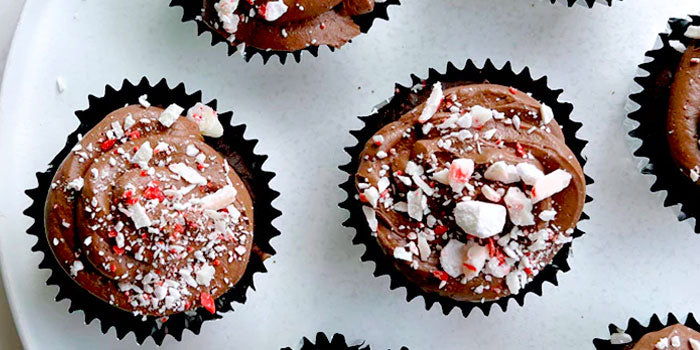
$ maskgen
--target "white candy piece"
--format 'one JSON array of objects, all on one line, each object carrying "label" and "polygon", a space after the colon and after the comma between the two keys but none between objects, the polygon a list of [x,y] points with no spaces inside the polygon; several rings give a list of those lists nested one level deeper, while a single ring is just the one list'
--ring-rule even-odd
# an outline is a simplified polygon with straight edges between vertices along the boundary
[{"label": "white candy piece", "polygon": [[473,122],[473,118],[469,112],[465,112],[457,121],[457,125],[461,127],[462,128],[466,129],[471,127]]},{"label": "white candy piece", "polygon": [[138,229],[151,226],[152,223],[144,207],[139,203],[135,203],[137,204],[132,205],[130,209],[131,218],[137,230]]},{"label": "white candy piece", "polygon": [[141,106],[145,108],[149,108],[151,105],[149,101],[147,101],[147,95],[143,94],[145,95],[141,95],[138,99],[138,101]]},{"label": "white candy piece", "polygon": [[408,250],[404,247],[395,247],[393,251],[393,255],[395,259],[407,261],[411,262],[413,259],[413,254]]},{"label": "white candy piece", "polygon": [[689,38],[694,39],[700,39],[700,26],[689,26],[686,31],[684,35]]},{"label": "white candy piece", "polygon": [[288,6],[281,0],[275,1],[269,1],[265,6],[264,15],[263,13],[264,18],[268,21],[274,21],[280,18],[283,14],[287,12]]},{"label": "white candy piece", "polygon": [[517,226],[529,226],[535,224],[534,217],[532,213],[533,205],[531,200],[517,187],[510,187],[503,199],[508,210],[508,215],[512,223]]},{"label": "white candy piece", "polygon": [[545,221],[549,221],[553,220],[556,216],[557,213],[556,210],[550,209],[548,210],[544,210],[539,213],[538,216],[541,220]]},{"label": "white candy piece", "polygon": [[70,275],[74,277],[78,275],[78,272],[83,270],[85,268],[84,267],[83,263],[79,260],[74,260],[71,266],[70,267]]},{"label": "white candy piece", "polygon": [[431,179],[440,183],[444,185],[446,185],[450,184],[450,177],[449,179],[450,173],[450,169],[445,168],[440,170],[433,173],[431,177]]},{"label": "white candy piece", "polygon": [[160,115],[158,118],[159,122],[166,127],[170,127],[179,117],[184,110],[183,108],[173,103],[166,108]]},{"label": "white candy piece", "polygon": [[240,19],[234,12],[238,6],[239,0],[220,0],[214,4],[214,7],[217,12],[220,21],[222,22],[224,30],[229,33],[235,33],[237,29]]},{"label": "white candy piece", "polygon": [[409,191],[407,195],[408,213],[411,218],[417,221],[422,221],[423,215],[423,203],[427,201],[427,199],[423,194],[422,190],[418,189],[414,191]]},{"label": "white candy piece", "polygon": [[210,107],[204,104],[198,102],[187,111],[187,118],[198,124],[201,134],[208,137],[217,138],[223,136],[223,127],[218,118],[216,112]]},{"label": "white candy piece", "polygon": [[540,114],[542,118],[543,124],[546,124],[545,125],[549,123],[554,119],[554,115],[552,110],[550,107],[543,103],[541,103],[540,110]]},{"label": "white candy piece", "polygon": [[533,203],[537,203],[542,200],[550,197],[566,188],[569,184],[572,178],[572,176],[567,172],[561,169],[557,169],[538,180],[533,187],[532,194],[533,192],[532,201]]},{"label": "white candy piece", "polygon": [[487,169],[484,173],[484,177],[489,180],[493,181],[497,181],[506,184],[514,183],[520,181],[520,177],[517,170],[516,166],[507,163],[503,161],[498,161],[493,164],[487,168]]},{"label": "white candy piece", "polygon": [[66,185],[66,189],[69,190],[79,191],[83,188],[84,184],[84,179],[81,177],[77,177],[71,181]]},{"label": "white candy piece", "polygon": [[688,341],[692,349],[693,350],[700,350],[700,341],[697,340],[692,338],[689,338]]},{"label": "white candy piece", "polygon": [[461,227],[466,233],[482,238],[487,238],[495,235],[501,233],[505,224],[506,216],[506,208],[501,205],[478,201],[467,201],[458,203],[455,207],[453,212],[457,225]]},{"label": "white candy piece", "polygon": [[453,160],[450,167],[449,176],[449,183],[454,192],[461,192],[471,177],[473,173],[475,165],[472,159],[457,158]]},{"label": "white candy piece", "polygon": [[629,343],[633,340],[631,336],[628,334],[622,332],[619,332],[611,334],[610,340],[611,344],[616,345],[625,344]]},{"label": "white candy piece", "polygon": [[380,196],[379,192],[378,192],[377,188],[372,186],[372,187],[367,188],[363,193],[368,203],[374,208],[376,208],[378,200]]},{"label": "white candy piece", "polygon": [[472,127],[477,128],[481,128],[489,121],[493,118],[493,114],[492,110],[483,107],[479,105],[474,105],[476,106],[471,107],[470,113],[472,120]]},{"label": "white candy piece", "polygon": [[433,85],[433,89],[418,119],[419,123],[424,123],[431,119],[438,109],[444,97],[442,87],[440,82],[438,82]]},{"label": "white candy piece", "polygon": [[511,271],[506,277],[506,284],[511,294],[517,294],[524,286],[524,282],[523,277],[521,272],[517,271]]},{"label": "white candy piece", "polygon": [[195,279],[199,285],[209,286],[211,281],[213,278],[215,271],[214,267],[213,267],[208,264],[204,264],[204,265],[195,271]]},{"label": "white candy piece", "polygon": [[482,194],[490,201],[494,202],[495,203],[499,202],[502,198],[502,196],[495,190],[491,187],[487,185],[483,185],[481,189]]},{"label": "white candy piece", "polygon": [[191,184],[206,185],[207,180],[194,169],[190,167],[183,163],[176,163],[168,165],[168,169],[174,173],[180,176],[185,180]]},{"label": "white candy piece", "polygon": [[369,226],[372,231],[372,232],[376,232],[378,227],[378,221],[376,218],[375,210],[372,208],[368,206],[363,206],[362,209]]},{"label": "white candy piece", "polygon": [[468,247],[465,244],[455,239],[450,239],[450,241],[444,246],[440,252],[440,263],[443,270],[451,277],[456,278],[463,274],[463,264],[467,256]]},{"label": "white candy piece", "polygon": [[516,165],[516,169],[521,180],[527,185],[532,186],[536,183],[536,181],[544,177],[544,173],[534,165],[530,163],[523,162]]},{"label": "white candy piece", "polygon": [[147,168],[149,162],[153,156],[153,149],[152,149],[149,141],[145,141],[139,148],[131,159],[132,163],[137,165],[142,168]]},{"label": "white candy piece", "polygon": [[427,240],[424,235],[418,235],[417,245],[419,252],[420,259],[423,261],[427,261],[427,260],[431,253],[431,250]]},{"label": "white candy piece", "polygon": [[201,205],[203,209],[219,210],[224,208],[228,206],[234,202],[236,197],[237,192],[235,188],[230,185],[226,185],[215,192],[204,197],[200,201]]}]

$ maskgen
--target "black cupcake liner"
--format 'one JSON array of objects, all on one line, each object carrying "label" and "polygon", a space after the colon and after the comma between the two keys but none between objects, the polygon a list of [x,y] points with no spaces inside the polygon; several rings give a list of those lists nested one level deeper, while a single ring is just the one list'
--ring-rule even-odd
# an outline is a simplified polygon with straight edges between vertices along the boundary
[{"label": "black cupcake liner", "polygon": [[[480,303],[476,302],[457,301],[437,294],[424,291],[411,282],[393,266],[393,258],[384,254],[368,226],[362,210],[362,205],[355,197],[356,193],[354,177],[359,165],[359,156],[366,142],[383,126],[394,121],[426,99],[431,89],[425,88],[418,92],[413,91],[412,87],[421,84],[428,87],[437,82],[475,83],[488,82],[513,87],[526,92],[551,107],[558,123],[562,126],[567,145],[577,157],[582,167],[586,164],[586,159],[581,153],[588,141],[580,139],[575,135],[583,123],[571,121],[570,116],[573,109],[571,104],[558,101],[558,97],[564,90],[551,90],[547,85],[547,77],[533,79],[527,66],[519,73],[513,72],[510,61],[501,68],[495,67],[489,58],[482,68],[477,67],[472,60],[468,60],[463,68],[457,68],[452,62],[448,63],[444,74],[430,68],[427,79],[422,79],[412,73],[410,86],[395,85],[395,95],[370,115],[358,117],[366,124],[362,129],[349,132],[359,141],[355,146],[345,148],[351,159],[349,163],[339,167],[349,175],[347,181],[339,186],[347,193],[347,198],[339,206],[350,211],[350,217],[342,225],[356,229],[356,234],[352,242],[357,245],[364,245],[366,249],[361,257],[361,261],[371,261],[375,263],[374,277],[385,275],[390,277],[390,289],[405,288],[407,292],[406,301],[409,302],[419,296],[424,299],[426,310],[430,310],[435,303],[441,304],[443,314],[448,315],[454,307],[460,308],[464,317],[468,316],[475,307],[481,309],[484,315],[488,315],[493,305],[497,305],[505,312],[509,301],[513,299],[522,307],[526,293],[532,293],[541,296],[543,283],[547,282],[558,286],[556,274],[560,271],[567,272],[570,268],[567,261],[571,248],[571,242],[565,244],[546,267],[516,295],[511,295],[497,300]],[[577,228],[572,236],[576,239],[585,233]],[[594,183],[591,177],[585,174],[586,185]],[[589,219],[588,214],[582,213],[581,220]],[[593,199],[587,195],[586,203]]]},{"label": "black cupcake liner", "polygon": [[[152,87],[145,77],[136,86],[125,79],[121,88],[115,89],[107,84],[103,97],[88,96],[89,108],[75,113],[80,122],[78,128],[68,136],[66,145],[50,163],[46,171],[37,173],[38,187],[24,192],[34,201],[23,213],[35,220],[26,233],[39,238],[31,251],[44,253],[38,268],[50,270],[51,274],[45,284],[59,287],[59,291],[55,298],[56,302],[66,299],[70,300],[69,312],[83,311],[87,325],[97,318],[105,335],[114,326],[118,338],[122,339],[132,331],[138,344],[142,344],[148,337],[152,337],[156,344],[160,345],[168,334],[180,341],[185,328],[198,335],[203,322],[221,318],[221,313],[233,311],[232,302],[245,304],[248,288],[254,289],[253,274],[268,272],[258,254],[251,254],[245,273],[237,284],[215,301],[217,313],[212,314],[202,308],[170,315],[164,323],[160,317],[149,316],[145,319],[110,305],[85,290],[66,273],[56,259],[50,247],[45,230],[44,207],[51,182],[59,166],[77,142],[79,134],[83,135],[110,113],[128,103],[136,103],[140,95],[147,94],[150,104],[166,106],[173,102],[187,107],[202,101],[201,90],[188,95],[183,82],[171,89],[164,78]],[[219,139],[206,138],[206,142],[223,154],[245,184],[254,202],[254,243],[265,254],[274,255],[275,251],[270,244],[270,239],[280,234],[271,222],[282,213],[270,204],[280,194],[269,187],[269,182],[276,174],[262,170],[262,166],[268,156],[255,154],[253,150],[258,141],[244,139],[245,125],[231,126],[232,112],[218,113],[225,134]],[[206,104],[215,109],[218,101],[213,100]]]},{"label": "black cupcake liner", "polygon": [[[363,341],[359,343],[353,342],[348,343],[343,335],[335,333],[330,340],[325,333],[319,332],[316,336],[315,341],[311,340],[305,336],[297,347],[287,347],[280,350],[371,350],[370,346]],[[408,350],[408,347],[401,347],[400,350]]]},{"label": "black cupcake liner", "polygon": [[639,73],[633,80],[641,87],[641,91],[631,94],[626,123],[630,135],[639,145],[632,145],[634,156],[641,158],[640,169],[642,174],[654,176],[654,181],[650,188],[652,192],[664,191],[666,195],[662,206],[678,208],[677,215],[679,222],[692,218],[696,219],[694,229],[695,233],[700,233],[700,223],[696,220],[700,214],[700,203],[696,199],[700,194],[700,188],[678,169],[671,156],[666,131],[666,122],[669,104],[670,87],[673,81],[673,77],[683,54],[674,48],[672,42],[679,42],[687,45],[692,41],[683,35],[688,25],[700,25],[700,16],[691,16],[691,19],[671,18],[668,22],[669,27],[667,32],[659,34],[660,48],[645,52],[645,63],[639,65]]},{"label": "black cupcake liner", "polygon": [[[206,32],[211,33],[211,46],[213,47],[221,43],[228,47],[228,55],[230,56],[239,51],[237,46],[232,45],[222,35],[211,28],[201,20],[202,8],[202,2],[190,0],[171,0],[169,7],[182,7],[184,11],[181,21],[185,23],[189,21],[194,21],[197,25],[197,35],[199,36]],[[327,47],[332,53],[336,48],[326,45],[320,46],[310,46],[300,50],[288,52],[289,51],[264,50],[248,46],[243,50],[242,55],[245,61],[248,62],[257,54],[261,56],[264,64],[268,62],[271,57],[276,56],[279,58],[281,64],[285,64],[288,56],[291,55],[298,64],[301,60],[302,52],[309,52],[312,56],[317,57],[320,47]],[[376,2],[373,11],[369,13],[352,17],[355,23],[359,25],[362,34],[366,34],[374,23],[375,19],[389,20],[388,13],[389,6],[394,5],[400,5],[400,0],[387,0],[384,2]]]},{"label": "black cupcake liner", "polygon": [[613,2],[613,0],[550,0],[551,3],[554,4],[559,2],[563,4],[566,4],[566,6],[571,7],[575,5],[579,5],[586,6],[590,8],[591,8],[596,4],[603,5],[612,6]]},{"label": "black cupcake liner", "polygon": [[[597,338],[592,341],[596,350],[624,350],[626,346],[638,341],[646,334],[660,330],[666,327],[681,323],[677,317],[671,313],[669,313],[666,322],[663,322],[658,315],[654,314],[649,321],[648,325],[644,326],[640,322],[633,318],[630,318],[626,328],[619,327],[611,323],[608,327],[610,335],[621,331],[631,336],[632,342],[628,344],[611,344],[610,339],[605,339]],[[697,331],[700,331],[700,325],[691,312],[682,324]]]}]

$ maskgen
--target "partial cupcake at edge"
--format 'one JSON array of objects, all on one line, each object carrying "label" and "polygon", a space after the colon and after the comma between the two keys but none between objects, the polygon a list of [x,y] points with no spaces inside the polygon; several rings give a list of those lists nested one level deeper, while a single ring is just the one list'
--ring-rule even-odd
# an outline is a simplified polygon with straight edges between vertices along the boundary
[{"label": "partial cupcake at edge", "polygon": [[[647,61],[639,66],[643,72],[635,80],[643,90],[630,95],[630,100],[638,105],[629,107],[628,123],[631,127],[630,136],[640,142],[633,155],[643,158],[641,173],[655,176],[651,191],[666,191],[663,206],[674,206],[680,203],[679,221],[693,217],[697,218],[700,213],[700,205],[695,199],[700,191],[700,152],[698,128],[700,121],[700,23],[700,17],[691,15],[691,19],[674,18],[669,20],[670,32],[660,34],[661,47],[646,53]],[[700,232],[699,221],[695,221],[695,232]]]},{"label": "partial cupcake at edge", "polygon": [[438,82],[428,88],[432,91],[419,105],[384,125],[364,145],[355,177],[356,200],[360,202],[368,225],[385,255],[391,259],[396,269],[420,289],[459,301],[477,302],[491,301],[517,294],[550,263],[562,246],[571,241],[586,198],[586,179],[576,156],[568,146],[551,108],[522,91],[503,85],[484,83],[459,84]]},{"label": "partial cupcake at edge", "polygon": [[199,32],[212,31],[212,45],[222,41],[229,45],[229,54],[239,51],[249,60],[253,53],[259,53],[266,62],[271,55],[278,55],[283,64],[287,53],[292,53],[299,62],[301,51],[308,50],[315,56],[319,47],[328,46],[332,50],[341,47],[362,33],[367,32],[376,18],[388,19],[387,10],[388,5],[400,4],[398,0],[203,0],[197,1],[173,0],[170,6],[181,6],[185,11],[182,21],[195,20],[198,24]]},{"label": "partial cupcake at edge", "polygon": [[662,322],[658,316],[654,315],[647,326],[642,325],[636,319],[630,319],[627,328],[623,330],[612,324],[610,326],[610,335],[608,339],[595,339],[593,342],[597,350],[700,350],[700,326],[697,322],[692,314],[688,315],[686,321],[682,324],[673,314],[669,314],[669,318],[667,322]]},{"label": "partial cupcake at edge", "polygon": [[84,289],[113,306],[137,315],[152,316],[165,316],[202,307],[212,313],[216,312],[214,300],[237,283],[245,271],[253,246],[253,205],[246,186],[220,153],[205,142],[203,135],[215,138],[223,136],[223,128],[212,108],[198,102],[182,116],[184,109],[173,103],[164,109],[150,105],[145,95],[138,102],[113,111],[84,135],[58,168],[51,185],[45,208],[46,234],[51,248],[62,268]]}]

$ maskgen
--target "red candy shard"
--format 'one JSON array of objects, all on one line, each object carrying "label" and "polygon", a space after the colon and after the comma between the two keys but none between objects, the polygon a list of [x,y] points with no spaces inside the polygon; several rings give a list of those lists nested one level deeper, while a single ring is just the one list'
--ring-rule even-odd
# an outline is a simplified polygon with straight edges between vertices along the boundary
[{"label": "red candy shard", "polygon": [[448,231],[448,228],[446,226],[442,225],[437,225],[434,230],[435,234],[439,235],[443,234]]},{"label": "red candy shard", "polygon": [[162,191],[158,186],[151,184],[144,191],[144,197],[145,197],[150,200],[154,199],[158,199],[159,202],[162,202],[165,198],[165,197]]},{"label": "red candy shard", "polygon": [[431,273],[435,276],[435,277],[442,281],[447,281],[449,277],[445,271],[436,270]]},{"label": "red candy shard", "polygon": [[216,310],[213,298],[211,296],[208,292],[201,292],[200,297],[200,301],[203,307],[211,313],[213,314],[217,311]]},{"label": "red candy shard", "polygon": [[106,151],[112,148],[116,142],[118,140],[114,139],[107,139],[107,140],[101,143],[100,147],[102,151]]}]

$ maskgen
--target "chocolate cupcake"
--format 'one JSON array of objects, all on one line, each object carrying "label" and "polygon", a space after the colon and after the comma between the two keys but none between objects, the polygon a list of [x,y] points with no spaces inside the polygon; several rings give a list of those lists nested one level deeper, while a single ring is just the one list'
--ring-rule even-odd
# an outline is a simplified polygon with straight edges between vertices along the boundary
[{"label": "chocolate cupcake", "polygon": [[365,118],[366,128],[355,134],[361,143],[348,150],[355,161],[342,168],[350,173],[350,179],[344,186],[352,198],[342,204],[354,214],[346,224],[358,229],[357,241],[380,248],[367,252],[382,266],[389,264],[393,281],[409,287],[409,301],[413,290],[427,298],[427,307],[439,300],[447,313],[453,306],[461,306],[465,315],[477,304],[487,312],[491,304],[521,295],[540,286],[544,278],[553,278],[554,271],[566,257],[571,240],[580,234],[576,229],[586,198],[586,178],[581,167],[580,142],[563,124],[569,124],[570,106],[556,102],[557,94],[530,79],[527,72],[515,75],[508,65],[499,71],[489,63],[481,70],[469,62],[464,70],[458,70],[450,64],[445,75],[432,71],[429,79],[421,81],[414,77],[413,88],[398,87],[394,98],[374,115]]},{"label": "chocolate cupcake", "polygon": [[[317,333],[315,341],[305,337],[301,341],[298,347],[286,347],[281,350],[371,350],[370,346],[361,340],[346,342],[345,336],[335,333],[330,340],[328,338],[326,334],[321,332]],[[400,350],[409,350],[405,347],[401,347]]]},{"label": "chocolate cupcake", "polygon": [[[179,339],[185,327],[197,332],[203,320],[219,317],[217,311],[230,311],[232,301],[244,301],[246,288],[250,286],[252,273],[265,270],[261,262],[275,252],[267,244],[270,237],[277,234],[269,222],[280,213],[262,201],[277,195],[266,186],[271,174],[260,171],[260,157],[252,154],[252,142],[242,139],[242,130],[230,126],[231,113],[217,115],[215,101],[205,104],[199,102],[200,94],[186,96],[183,85],[171,91],[164,80],[152,88],[145,79],[136,87],[126,82],[120,92],[108,88],[105,97],[96,101],[91,97],[91,109],[76,113],[82,121],[80,127],[69,139],[66,149],[55,158],[49,171],[39,175],[40,188],[28,192],[36,203],[26,212],[39,221],[28,231],[40,238],[34,249],[46,253],[41,267],[49,267],[54,272],[49,284],[58,284],[63,294],[85,311],[88,322],[95,317],[102,321],[104,331],[114,322],[120,339],[129,331],[134,331],[140,344],[149,334],[159,344],[167,333]],[[37,216],[42,193],[45,201],[43,220]],[[74,143],[73,138],[78,133],[84,135]],[[47,188],[42,188],[47,178]]]},{"label": "chocolate cupcake", "polygon": [[595,339],[593,343],[598,350],[700,350],[700,326],[694,318],[692,314],[689,314],[685,324],[680,323],[674,315],[669,314],[667,323],[662,323],[657,315],[653,316],[648,326],[643,326],[637,321],[633,319],[629,321],[627,329],[623,330],[613,324],[609,325],[610,331],[610,335],[609,339]]},{"label": "chocolate cupcake", "polygon": [[[651,188],[654,192],[662,190],[668,191],[664,206],[680,205],[679,221],[691,217],[697,217],[700,207],[694,199],[700,192],[700,150],[698,132],[698,117],[700,113],[700,90],[697,85],[700,68],[700,17],[694,16],[692,20],[682,19],[673,19],[669,20],[670,32],[660,35],[661,47],[645,53],[651,60],[639,66],[646,73],[634,79],[644,90],[630,96],[630,100],[636,104],[628,115],[629,120],[633,121],[629,135],[641,141],[641,146],[634,151],[635,156],[646,158],[643,163],[642,172],[657,177]],[[700,233],[700,228],[696,222],[695,231]]]},{"label": "chocolate cupcake", "polygon": [[212,46],[222,41],[229,46],[229,55],[240,50],[248,61],[255,53],[261,54],[265,63],[273,55],[279,56],[282,63],[286,60],[286,55],[291,52],[299,63],[301,56],[301,52],[306,50],[316,56],[319,47],[326,46],[333,50],[341,47],[360,34],[368,31],[375,18],[388,19],[387,6],[394,4],[399,5],[399,0],[376,1],[372,0],[252,0],[245,1],[233,0],[209,0],[197,1],[173,0],[170,5],[184,7],[183,21],[197,20],[199,34],[205,31],[212,33]]},{"label": "chocolate cupcake", "polygon": [[560,3],[566,4],[569,8],[575,5],[587,6],[587,7],[591,8],[596,4],[598,4],[612,6],[613,0],[550,0],[551,4]]}]

